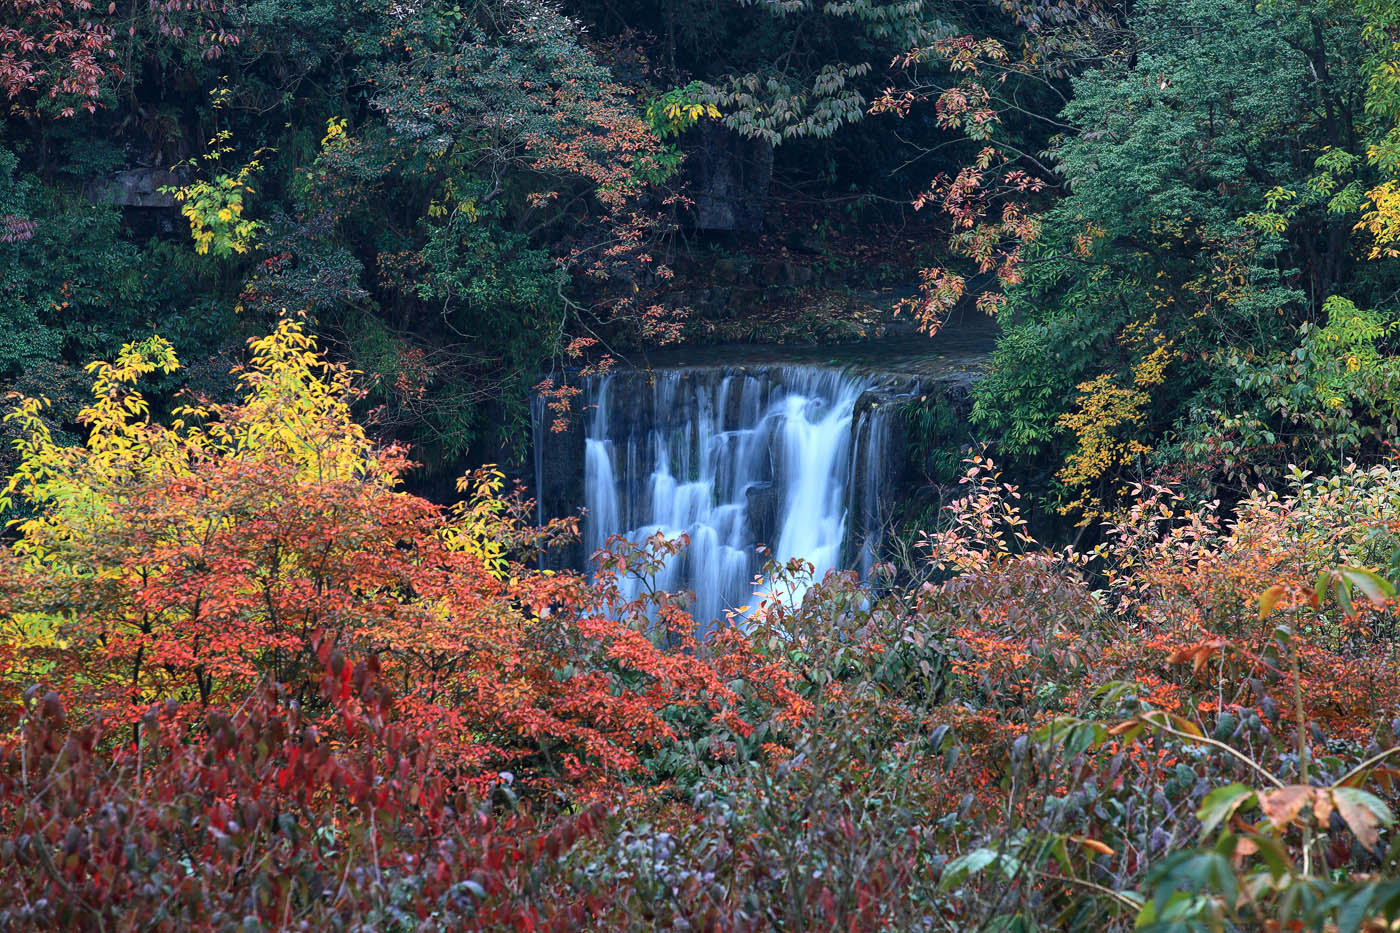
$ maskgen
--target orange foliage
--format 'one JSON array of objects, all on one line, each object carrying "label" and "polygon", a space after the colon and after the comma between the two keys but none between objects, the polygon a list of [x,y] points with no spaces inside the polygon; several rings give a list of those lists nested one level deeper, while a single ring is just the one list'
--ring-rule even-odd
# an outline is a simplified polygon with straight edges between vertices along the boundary
[{"label": "orange foliage", "polygon": [[[760,693],[782,703],[794,700],[783,679],[733,635],[703,648],[688,634],[663,647],[613,611],[603,593],[575,574],[540,571],[529,563],[543,541],[570,530],[568,522],[534,532],[522,523],[530,504],[518,499],[495,499],[480,479],[463,485],[480,490],[470,507],[444,509],[400,490],[397,478],[408,465],[399,451],[364,448],[364,462],[351,471],[308,466],[287,456],[286,437],[272,431],[265,442],[244,448],[190,449],[177,471],[150,467],[126,477],[103,506],[103,520],[59,535],[44,524],[47,550],[29,560],[7,551],[0,609],[19,629],[37,619],[55,620],[56,638],[7,654],[0,675],[9,680],[44,679],[91,716],[135,723],[153,703],[172,697],[200,709],[231,709],[268,678],[305,703],[314,699],[315,638],[342,657],[378,656],[406,727],[432,740],[456,780],[485,780],[509,766],[586,796],[603,783],[642,768],[643,751],[675,736],[662,712],[676,704],[693,705],[738,731],[752,728],[736,712],[733,684],[755,676]],[[291,425],[293,445],[325,450],[338,423],[334,418]],[[259,418],[256,395],[243,405],[218,411],[222,423],[233,426]]]}]

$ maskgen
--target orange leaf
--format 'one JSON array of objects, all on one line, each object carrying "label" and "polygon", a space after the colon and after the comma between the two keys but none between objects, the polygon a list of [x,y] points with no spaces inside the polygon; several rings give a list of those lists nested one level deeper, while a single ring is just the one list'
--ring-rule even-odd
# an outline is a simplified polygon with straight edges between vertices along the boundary
[{"label": "orange leaf", "polygon": [[1085,837],[1070,837],[1072,841],[1086,848],[1104,855],[1112,855],[1116,854],[1114,849],[1101,841]]},{"label": "orange leaf", "polygon": [[1280,584],[1275,584],[1264,591],[1258,596],[1259,610],[1259,620],[1263,620],[1269,615],[1285,592],[1285,587]]},{"label": "orange leaf", "polygon": [[1313,808],[1315,817],[1319,826],[1325,828],[1329,825],[1334,806],[1331,794],[1327,793],[1317,793],[1314,795]]},{"label": "orange leaf", "polygon": [[1257,853],[1259,849],[1258,843],[1247,837],[1237,837],[1235,841],[1235,846],[1233,854],[1236,859],[1241,859]]},{"label": "orange leaf", "polygon": [[1385,809],[1384,804],[1376,798],[1366,792],[1351,788],[1340,787],[1332,790],[1331,795],[1338,812],[1361,844],[1368,850],[1375,849],[1379,841],[1378,829],[1383,819],[1382,814],[1376,811]]},{"label": "orange leaf", "polygon": [[1284,828],[1296,820],[1303,807],[1313,798],[1313,788],[1306,785],[1290,785],[1283,788],[1258,795],[1260,808],[1268,819],[1278,828]]}]

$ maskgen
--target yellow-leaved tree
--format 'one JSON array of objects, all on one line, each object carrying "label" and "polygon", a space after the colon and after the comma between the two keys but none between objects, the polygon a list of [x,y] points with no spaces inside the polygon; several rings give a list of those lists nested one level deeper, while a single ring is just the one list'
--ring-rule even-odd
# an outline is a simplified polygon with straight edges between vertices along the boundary
[{"label": "yellow-leaved tree", "polygon": [[[239,376],[240,398],[236,404],[187,405],[176,408],[167,424],[152,418],[150,404],[137,385],[146,375],[174,372],[180,365],[171,344],[158,336],[125,345],[113,362],[95,362],[86,368],[93,377],[92,399],[78,415],[88,434],[82,446],[65,446],[56,441],[43,416],[47,403],[42,399],[24,398],[7,417],[19,430],[19,463],[2,488],[0,510],[17,536],[6,557],[52,582],[66,580],[98,593],[105,580],[129,579],[132,574],[155,578],[163,569],[159,549],[150,549],[152,563],[94,564],[92,543],[118,533],[130,519],[116,514],[153,487],[187,478],[202,461],[269,463],[289,471],[288,482],[317,485],[364,484],[398,496],[399,477],[407,465],[402,449],[376,447],[352,413],[354,372],[326,361],[301,323],[285,318],[270,335],[250,341],[250,361]],[[501,578],[507,578],[505,550],[521,533],[501,497],[501,474],[487,470],[462,484],[470,494],[439,531],[447,547],[472,553]],[[50,613],[29,611],[0,614],[0,643],[13,651],[28,652],[66,645],[65,618]],[[238,517],[216,509],[192,508],[180,514],[182,527],[169,534],[187,542],[205,539]]]},{"label": "yellow-leaved tree", "polygon": [[1080,514],[1080,525],[1111,516],[1125,488],[1105,489],[1153,451],[1138,440],[1150,410],[1153,389],[1165,382],[1167,369],[1173,358],[1173,343],[1147,326],[1128,326],[1122,339],[1130,351],[1142,354],[1132,366],[1132,386],[1124,387],[1114,375],[1106,373],[1078,385],[1075,409],[1059,417],[1057,425],[1073,434],[1077,443],[1055,478],[1077,497],[1060,509],[1064,514]]}]

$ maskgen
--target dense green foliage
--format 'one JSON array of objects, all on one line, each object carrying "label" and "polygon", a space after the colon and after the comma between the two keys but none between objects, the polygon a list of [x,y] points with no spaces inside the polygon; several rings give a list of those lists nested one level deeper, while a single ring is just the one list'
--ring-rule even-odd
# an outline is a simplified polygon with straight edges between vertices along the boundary
[{"label": "dense green foliage", "polygon": [[1362,217],[1375,206],[1371,191],[1394,173],[1375,149],[1395,131],[1394,115],[1381,104],[1377,75],[1393,70],[1394,35],[1373,19],[1378,8],[1346,3],[1241,3],[1170,0],[1136,6],[1108,55],[1074,77],[1046,158],[1061,186],[1024,258],[1023,279],[1010,286],[1008,314],[991,377],[978,387],[977,421],[1003,439],[1004,452],[1021,462],[1057,465],[1058,500],[1093,514],[1115,499],[1125,478],[1158,470],[1192,479],[1206,493],[1279,477],[1288,462],[1333,469],[1347,458],[1375,456],[1395,435],[1394,323],[1399,269],[1376,256]]},{"label": "dense green foliage", "polygon": [[[52,391],[41,369],[111,351],[133,333],[158,327],[194,359],[224,351],[228,340],[284,314],[307,315],[373,377],[375,395],[394,424],[438,454],[459,455],[482,437],[492,421],[518,424],[523,397],[543,364],[580,331],[564,323],[581,315],[616,332],[645,333],[668,317],[637,294],[665,270],[648,255],[667,225],[659,209],[677,164],[646,126],[635,92],[616,83],[575,22],[551,7],[506,2],[403,7],[371,3],[176,3],[111,12],[77,11],[113,52],[93,113],[62,119],[15,96],[0,150],[0,214],[6,218],[3,326],[22,337],[5,348],[0,378]],[[39,8],[36,33],[50,25]]]}]

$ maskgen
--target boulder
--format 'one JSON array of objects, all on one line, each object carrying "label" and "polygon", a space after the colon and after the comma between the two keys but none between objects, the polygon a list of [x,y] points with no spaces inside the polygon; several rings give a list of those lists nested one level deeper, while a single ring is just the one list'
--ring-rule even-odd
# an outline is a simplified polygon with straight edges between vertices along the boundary
[{"label": "boulder", "polygon": [[176,208],[179,204],[172,195],[162,192],[160,188],[183,185],[189,182],[189,170],[181,166],[174,169],[143,167],[128,169],[90,187],[89,195],[92,200],[130,208],[146,208],[167,209]]}]

